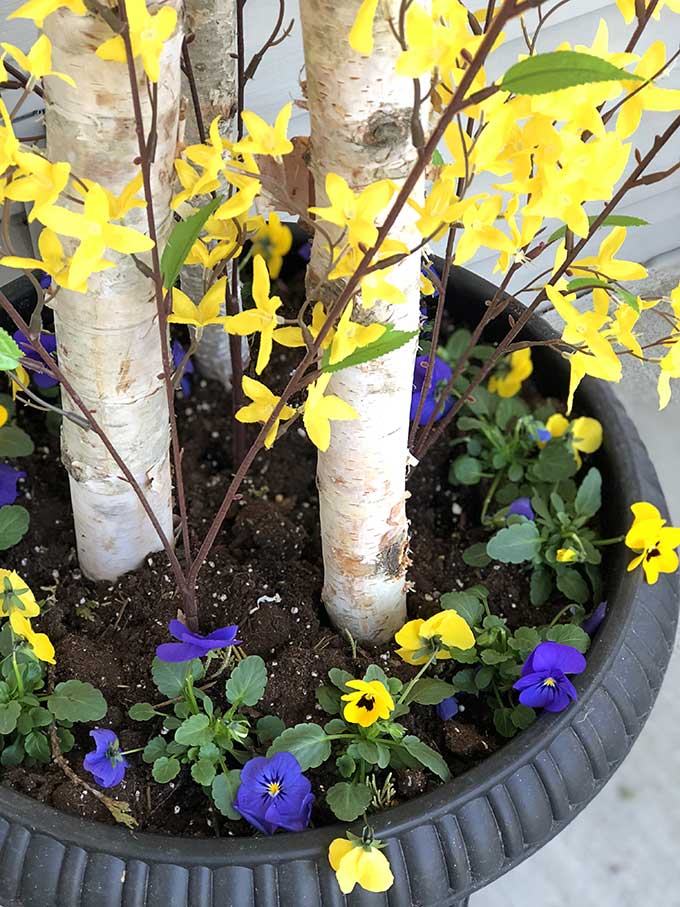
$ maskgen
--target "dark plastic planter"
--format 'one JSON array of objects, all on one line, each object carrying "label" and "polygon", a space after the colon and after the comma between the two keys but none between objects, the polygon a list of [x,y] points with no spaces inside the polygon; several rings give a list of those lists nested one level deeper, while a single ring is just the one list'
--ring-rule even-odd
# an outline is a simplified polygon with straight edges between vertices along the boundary
[{"label": "dark plastic planter", "polygon": [[[394,887],[382,896],[357,890],[345,900],[326,858],[329,840],[344,833],[344,825],[271,838],[195,840],[140,834],[74,819],[6,788],[0,788],[0,904],[4,907],[343,907],[442,907],[463,904],[466,898],[534,853],[564,828],[599,791],[625,758],[650,712],[670,657],[678,613],[678,579],[664,575],[655,587],[646,585],[640,571],[626,575],[627,552],[619,545],[607,565],[609,613],[591,649],[586,672],[576,679],[580,700],[560,715],[543,717],[482,764],[434,792],[374,817],[377,836],[385,841],[395,878]],[[666,509],[655,470],[635,429],[608,385],[583,382],[578,406],[603,422],[606,439],[599,459],[605,478],[605,522],[608,535],[620,534],[629,523],[629,505],[643,499]],[[449,283],[447,303],[457,316],[473,322],[494,290],[489,283],[456,268]],[[565,367],[559,357],[544,348],[536,355],[538,379],[546,392],[565,394]],[[534,322],[529,335],[543,340],[550,330],[544,323]]]}]

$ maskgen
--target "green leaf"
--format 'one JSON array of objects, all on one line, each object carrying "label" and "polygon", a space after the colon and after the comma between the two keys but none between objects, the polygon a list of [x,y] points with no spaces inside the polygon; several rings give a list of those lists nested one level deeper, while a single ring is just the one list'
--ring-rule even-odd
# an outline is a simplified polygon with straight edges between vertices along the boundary
[{"label": "green leaf", "polygon": [[625,71],[605,60],[593,55],[574,51],[563,50],[530,56],[514,65],[506,72],[500,83],[500,89],[520,95],[540,95],[579,85],[623,80],[642,81],[642,77]]},{"label": "green leaf", "polygon": [[15,370],[24,356],[23,352],[11,335],[5,330],[0,327],[0,370]]},{"label": "green leaf", "polygon": [[[608,215],[600,226],[627,226],[625,227],[646,226],[650,223],[641,218],[627,215]],[[563,225],[548,237],[547,244],[551,243],[566,236],[567,226]],[[596,214],[588,217],[591,226],[597,218]]]},{"label": "green leaf", "polygon": [[510,718],[514,726],[520,730],[523,730],[529,727],[536,719],[536,714],[535,710],[529,707],[519,704],[512,710]]},{"label": "green leaf", "polygon": [[574,278],[567,283],[567,290],[571,292],[586,288],[596,287],[607,288],[611,286],[610,281],[595,278],[593,277],[581,277],[577,278]]},{"label": "green leaf", "polygon": [[23,430],[17,426],[13,425],[5,425],[0,430],[0,458],[12,458],[30,456],[34,451],[34,445],[30,436]]},{"label": "green leaf", "polygon": [[332,684],[338,688],[343,694],[347,693],[351,691],[346,685],[347,681],[354,679],[351,673],[338,668],[331,668],[328,673],[329,678]]},{"label": "green leaf", "polygon": [[339,714],[341,707],[340,692],[334,687],[324,684],[317,689],[315,694],[317,701],[321,707],[327,714],[332,715]]},{"label": "green leaf", "polygon": [[365,813],[371,803],[372,797],[371,791],[366,784],[352,783],[344,781],[335,784],[327,791],[326,800],[331,810],[338,819],[343,822],[352,822]]},{"label": "green leaf", "polygon": [[267,673],[265,663],[260,656],[255,655],[247,657],[238,663],[232,672],[226,684],[227,699],[234,705],[255,706],[264,694],[267,682]]},{"label": "green leaf", "polygon": [[500,735],[507,738],[513,737],[516,734],[517,728],[512,719],[513,710],[509,708],[499,707],[494,710],[493,719],[495,728]]},{"label": "green leaf", "polygon": [[496,665],[501,664],[512,659],[513,657],[511,653],[503,653],[491,648],[489,648],[481,651],[480,659],[486,665]]},{"label": "green leaf", "polygon": [[591,594],[589,586],[577,568],[564,567],[556,570],[556,583],[559,590],[564,594],[566,598],[579,604],[585,604],[590,600]]},{"label": "green leaf", "polygon": [[388,324],[384,333],[373,342],[356,350],[351,354],[335,364],[330,364],[330,346],[326,351],[321,363],[321,370],[326,373],[333,373],[349,367],[356,366],[379,358],[398,349],[419,335],[419,331],[408,332],[397,330],[392,325]]},{"label": "green leaf", "polygon": [[266,752],[268,757],[280,752],[290,752],[298,761],[303,772],[317,767],[327,760],[331,754],[331,742],[322,728],[318,725],[301,723],[284,731],[273,743]]},{"label": "green leaf", "polygon": [[487,590],[482,586],[474,586],[467,590],[445,593],[440,598],[440,605],[442,609],[455,611],[460,616],[472,627],[480,624],[484,613],[484,601],[487,597]]},{"label": "green leaf", "polygon": [[347,778],[351,777],[353,775],[356,768],[356,762],[351,756],[346,753],[344,753],[336,759],[336,766],[339,773],[342,777]]},{"label": "green leaf", "polygon": [[0,550],[6,550],[17,544],[24,536],[28,530],[30,519],[29,513],[24,507],[17,505],[8,505],[0,507]]},{"label": "green leaf", "polygon": [[202,786],[208,786],[212,784],[216,772],[214,764],[210,761],[206,759],[200,759],[191,766],[191,774],[194,781]]},{"label": "green leaf", "polygon": [[142,753],[142,758],[145,763],[149,764],[153,763],[161,757],[165,755],[167,750],[167,744],[165,739],[161,736],[157,736],[148,741]]},{"label": "green leaf", "polygon": [[187,677],[191,673],[194,682],[203,676],[203,669],[200,661],[196,659],[187,662],[175,663],[166,662],[155,656],[152,663],[152,676],[155,684],[159,691],[170,700],[182,695]]},{"label": "green leaf", "polygon": [[234,809],[233,804],[236,798],[240,784],[240,770],[236,769],[216,776],[212,783],[211,794],[216,807],[222,815],[231,820],[238,820],[242,818],[240,814]]},{"label": "green leaf", "polygon": [[155,781],[162,784],[168,783],[174,779],[178,774],[180,770],[180,764],[177,758],[162,756],[153,763],[152,774]]},{"label": "green leaf", "polygon": [[18,701],[14,700],[0,704],[0,735],[9,735],[15,730],[18,719],[21,713],[21,706]]},{"label": "green leaf", "polygon": [[208,743],[213,740],[214,732],[210,725],[210,718],[205,714],[199,713],[184,720],[175,732],[175,741],[180,744],[187,746],[200,746]]},{"label": "green leaf", "polygon": [[432,155],[431,162],[433,166],[442,166],[445,162],[443,157],[439,149],[435,149]]},{"label": "green leaf", "polygon": [[586,632],[578,626],[574,624],[560,624],[549,629],[546,634],[546,639],[555,642],[575,648],[582,653],[586,652],[590,645],[590,638]]},{"label": "green leaf", "polygon": [[62,720],[74,722],[88,722],[97,721],[103,718],[107,711],[107,704],[101,692],[89,683],[73,679],[57,684],[54,691],[47,699],[47,706],[57,720]]},{"label": "green leaf", "polygon": [[537,565],[532,572],[530,583],[530,600],[532,605],[537,606],[541,606],[548,600],[553,588],[553,573],[543,565]]},{"label": "green leaf", "polygon": [[51,758],[51,754],[49,742],[47,736],[43,733],[39,731],[31,731],[24,739],[23,743],[26,754],[37,761],[45,764],[50,762]]},{"label": "green leaf", "polygon": [[378,764],[379,756],[379,751],[376,741],[361,739],[357,741],[356,747],[358,754],[363,760],[372,765]]},{"label": "green leaf", "polygon": [[593,467],[588,472],[584,478],[579,488],[575,501],[575,508],[577,515],[589,518],[595,515],[599,510],[601,506],[601,498],[602,478],[599,470]]},{"label": "green leaf", "polygon": [[456,688],[445,681],[434,678],[421,678],[413,686],[405,700],[406,703],[416,703],[424,705],[437,705],[445,699],[456,694]]},{"label": "green leaf", "polygon": [[540,535],[538,529],[533,521],[523,521],[509,526],[498,531],[487,543],[486,552],[492,559],[506,563],[516,564],[532,560],[539,550],[540,544]]},{"label": "green leaf", "polygon": [[578,468],[573,452],[567,444],[561,439],[553,439],[541,450],[532,470],[538,479],[543,482],[554,483],[570,478],[577,472]]},{"label": "green leaf", "polygon": [[4,748],[0,757],[0,764],[4,767],[15,767],[21,764],[25,755],[23,744],[23,738],[18,738],[14,743]]},{"label": "green leaf", "polygon": [[256,724],[256,734],[260,744],[269,743],[278,737],[285,729],[285,724],[278,716],[270,715],[259,718]]},{"label": "green leaf", "polygon": [[482,690],[487,689],[493,679],[495,671],[491,665],[486,665],[480,668],[474,676],[474,681],[475,685],[478,690]]},{"label": "green leaf", "polygon": [[470,546],[464,551],[462,556],[465,564],[474,567],[482,567],[487,566],[490,562],[490,558],[487,552],[487,545],[483,541]]},{"label": "green leaf", "polygon": [[128,711],[128,715],[132,720],[139,721],[147,721],[160,714],[150,703],[143,702],[134,704]]},{"label": "green leaf", "polygon": [[471,668],[466,668],[455,673],[452,678],[452,682],[457,692],[463,692],[473,694],[478,690],[475,683],[475,670]]},{"label": "green leaf", "polygon": [[161,257],[161,272],[165,289],[169,290],[174,286],[189,253],[207,220],[221,204],[223,200],[223,196],[218,196],[209,202],[195,213],[186,219],[175,223]]},{"label": "green leaf", "polygon": [[448,781],[450,777],[450,772],[446,763],[438,753],[426,744],[413,735],[406,735],[401,742],[404,747],[410,755],[444,781]]},{"label": "green leaf", "polygon": [[65,754],[71,751],[75,744],[75,739],[70,730],[64,727],[57,727],[57,736],[60,748],[62,754]]},{"label": "green leaf", "polygon": [[470,486],[478,484],[482,476],[483,470],[481,462],[477,459],[467,455],[460,456],[453,462],[449,476],[449,482],[453,479],[459,483],[465,485]]}]

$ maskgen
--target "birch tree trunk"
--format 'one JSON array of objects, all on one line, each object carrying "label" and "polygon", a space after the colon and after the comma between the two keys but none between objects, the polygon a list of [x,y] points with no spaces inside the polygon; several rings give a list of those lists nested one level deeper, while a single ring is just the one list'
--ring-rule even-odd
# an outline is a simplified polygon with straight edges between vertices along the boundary
[{"label": "birch tree trunk", "polygon": [[[186,0],[187,26],[195,35],[190,47],[191,59],[202,116],[206,131],[215,117],[220,115],[220,134],[232,141],[236,140],[237,87],[237,33],[236,0]],[[218,324],[205,327],[196,357],[201,373],[207,377],[218,380],[227,388],[231,387],[232,370],[228,335]],[[197,305],[205,291],[203,266],[189,265],[183,268],[181,275],[182,289]],[[190,111],[187,116],[186,129],[186,144],[200,143],[195,114]],[[208,202],[210,198],[206,197],[192,202],[197,208]]]},{"label": "birch tree trunk", "polygon": [[[332,423],[332,441],[327,453],[319,453],[317,471],[325,575],[323,599],[333,622],[361,641],[385,642],[405,621],[409,535],[405,509],[405,484],[410,401],[416,344],[415,340],[390,355],[334,374],[328,389],[352,405],[360,415],[360,420]],[[400,48],[378,9],[374,28],[375,50],[369,58],[352,51],[347,39],[361,0],[300,0],[308,98],[311,121],[311,164],[315,181],[317,205],[327,204],[324,183],[328,171],[344,177],[355,192],[378,180],[390,177],[400,186],[417,156],[411,140],[412,81],[393,74]],[[420,254],[409,256],[390,273],[389,282],[406,293],[406,303],[396,306],[378,302],[368,311],[355,302],[353,320],[390,323],[400,330],[418,330]],[[316,233],[308,274],[308,288],[317,285],[329,268],[324,238]],[[419,240],[408,211],[400,219],[391,235],[414,247]],[[324,302],[339,292],[335,281],[322,287]],[[387,5],[398,22],[399,0],[390,0]],[[422,185],[413,198],[422,201]]]},{"label": "birch tree trunk", "polygon": [[[92,276],[86,295],[60,289],[54,304],[59,365],[92,412],[143,489],[168,538],[172,538],[172,491],[169,455],[169,426],[153,283],[141,273],[131,257],[107,251],[107,256],[117,267]],[[53,67],[76,80],[75,90],[58,79],[47,80],[46,97],[47,148],[50,159],[69,161],[76,176],[94,179],[117,195],[139,171],[137,138],[127,70],[124,65],[99,59],[93,51],[113,34],[98,16],[75,16],[62,7],[46,19],[45,30],[53,44]],[[112,579],[138,566],[149,553],[160,549],[160,541],[134,493],[97,437],[65,419],[62,428],[62,458],[69,474],[79,559],[83,572],[95,580]],[[152,173],[153,201],[161,248],[171,225],[170,202],[179,118],[181,30],[181,25],[163,50],[158,91],[157,145]],[[143,69],[137,60],[140,91],[147,131],[152,118]],[[134,208],[122,223],[146,232],[146,209]],[[76,410],[71,400],[62,392],[64,409]]]}]

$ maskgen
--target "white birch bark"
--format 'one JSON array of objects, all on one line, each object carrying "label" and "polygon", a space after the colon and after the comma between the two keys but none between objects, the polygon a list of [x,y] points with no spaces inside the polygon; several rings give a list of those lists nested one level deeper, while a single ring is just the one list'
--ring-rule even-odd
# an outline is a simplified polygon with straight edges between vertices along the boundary
[{"label": "white birch bark", "polygon": [[[237,48],[236,0],[186,0],[187,27],[195,36],[189,48],[206,133],[215,117],[220,116],[220,135],[235,141],[236,137],[237,87],[237,61],[235,56]],[[232,370],[228,334],[218,325],[211,325],[205,328],[195,357],[202,375],[219,381],[227,388],[231,387]],[[181,287],[197,305],[205,292],[203,266],[189,265],[183,268],[181,275]],[[190,103],[186,123],[186,145],[200,142],[194,111]],[[191,202],[198,208],[209,201],[208,196]]]},{"label": "white birch bark", "polygon": [[[405,484],[410,401],[416,341],[384,357],[334,374],[328,389],[352,405],[360,415],[359,421],[333,422],[330,450],[319,454],[317,472],[325,575],[323,597],[332,621],[361,641],[386,642],[405,621],[409,535],[405,509]],[[371,57],[360,56],[349,47],[348,36],[361,0],[300,0],[311,127],[311,158],[318,205],[327,204],[323,181],[328,171],[341,175],[355,192],[380,179],[391,178],[400,186],[416,158],[410,128],[413,93],[412,81],[393,74],[400,49],[379,11],[374,28],[375,48]],[[369,311],[355,303],[354,320],[394,324],[400,330],[414,331],[418,329],[420,254],[411,255],[396,267],[388,278],[406,294],[407,301],[399,307],[379,302]],[[316,285],[328,269],[324,237],[316,233],[308,275],[308,288]],[[420,240],[406,211],[390,234],[414,247]],[[399,0],[390,0],[386,5],[398,20]],[[323,287],[327,298],[338,292],[337,282]]]},{"label": "white birch bark", "polygon": [[[168,411],[162,379],[161,350],[152,282],[141,273],[132,258],[107,251],[106,257],[116,262],[116,268],[91,276],[86,295],[60,289],[53,306],[60,368],[92,412],[140,484],[169,539],[173,530]],[[53,43],[53,67],[75,79],[77,90],[56,79],[46,80],[47,151],[50,159],[68,161],[77,176],[94,179],[117,195],[139,171],[137,141],[127,67],[99,59],[93,51],[112,35],[110,28],[92,15],[78,17],[61,8],[46,19],[45,30]],[[95,580],[112,579],[138,566],[149,553],[160,549],[160,541],[138,499],[97,437],[65,419],[62,428],[62,458],[69,474],[79,559],[83,572]],[[179,118],[181,25],[163,50],[158,88],[157,148],[152,173],[153,199],[161,249],[171,225],[170,203]],[[142,68],[137,60],[141,100],[148,129],[152,113]],[[146,209],[136,207],[122,221],[146,233]],[[62,392],[64,409],[75,410],[73,402]],[[172,0],[181,15],[180,0]]]}]

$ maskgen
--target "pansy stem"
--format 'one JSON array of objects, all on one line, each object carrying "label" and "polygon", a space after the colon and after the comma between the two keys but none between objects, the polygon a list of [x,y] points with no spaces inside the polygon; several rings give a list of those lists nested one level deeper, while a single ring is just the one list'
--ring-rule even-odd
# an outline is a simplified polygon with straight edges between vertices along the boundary
[{"label": "pansy stem", "polygon": [[481,522],[486,524],[487,516],[487,512],[501,481],[505,474],[505,468],[496,473],[496,475],[488,490],[483,503],[481,514]]},{"label": "pansy stem", "polygon": [[194,715],[198,714],[200,710],[198,706],[193,687],[193,679],[190,673],[186,678],[185,688],[186,698]]},{"label": "pansy stem", "polygon": [[593,543],[594,546],[599,547],[617,544],[621,543],[626,537],[622,536],[621,536],[600,540],[595,540]]},{"label": "pansy stem", "polygon": [[17,689],[21,698],[24,694],[24,686],[22,677],[19,668],[16,657],[16,652],[12,651],[12,661],[13,669],[17,685]]},{"label": "pansy stem", "polygon": [[569,604],[561,609],[557,614],[552,620],[549,625],[551,627],[555,626],[556,624],[565,613],[569,612],[573,605]]},{"label": "pansy stem", "polygon": [[420,669],[403,690],[397,701],[397,704],[402,704],[415,684],[436,659],[437,653],[439,651],[439,647],[437,647],[428,660]]}]

